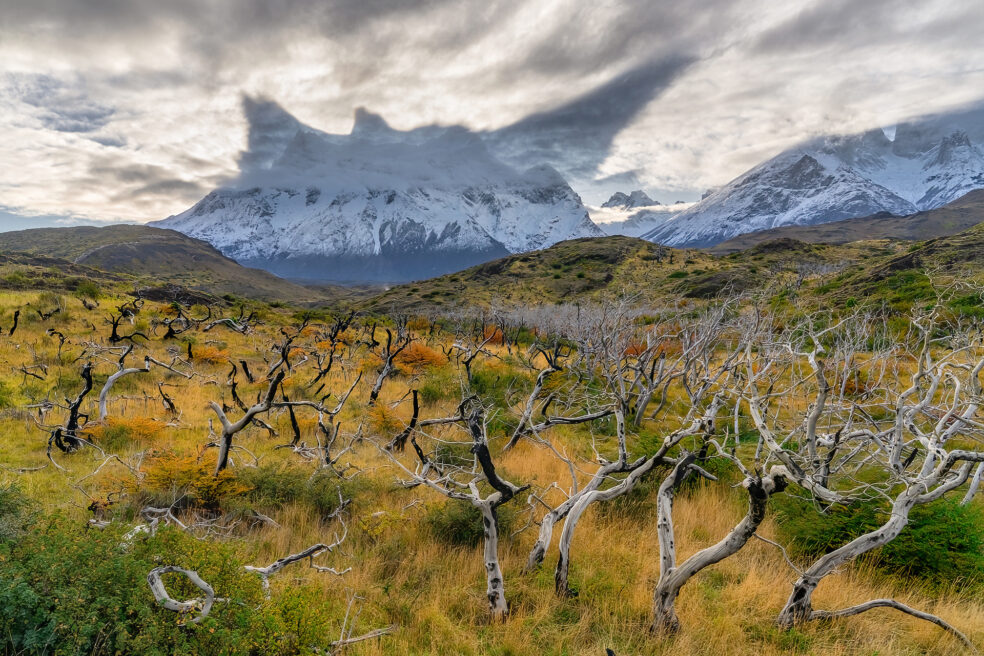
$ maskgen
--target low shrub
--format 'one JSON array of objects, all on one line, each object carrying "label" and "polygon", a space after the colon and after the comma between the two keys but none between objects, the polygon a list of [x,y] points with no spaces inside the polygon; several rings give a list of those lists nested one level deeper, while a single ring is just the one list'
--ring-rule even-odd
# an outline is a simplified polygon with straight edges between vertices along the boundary
[{"label": "low shrub", "polygon": [[118,451],[135,444],[142,446],[152,442],[162,434],[164,425],[152,418],[143,416],[131,416],[129,417],[107,417],[102,423],[87,425],[86,431],[93,441],[109,451]]},{"label": "low shrub", "polygon": [[413,342],[397,355],[394,361],[398,370],[405,375],[414,375],[431,368],[440,367],[448,361],[441,353],[419,342]]},{"label": "low shrub", "polygon": [[[984,581],[984,509],[975,504],[961,505],[958,499],[947,498],[928,504],[917,506],[911,511],[908,524],[895,540],[866,556],[866,560],[884,572],[916,578],[935,585],[942,585],[960,581],[978,584]],[[815,557],[831,552],[863,534],[875,529],[887,520],[887,507],[871,504],[857,504],[850,506],[831,506],[822,513],[810,501],[788,495],[780,495],[773,500],[779,535],[800,555]]]},{"label": "low shrub", "polygon": [[[435,539],[446,544],[454,546],[478,546],[484,538],[483,518],[480,510],[468,502],[460,500],[448,500],[429,507],[424,517],[424,522]],[[516,522],[516,513],[510,505],[504,505],[497,509],[500,541],[508,539]]]},{"label": "low shrub", "polygon": [[245,498],[259,507],[267,509],[277,509],[292,503],[306,504],[322,519],[329,517],[337,510],[339,503],[339,491],[343,499],[354,500],[369,483],[364,479],[342,480],[328,470],[320,471],[312,477],[311,472],[300,467],[288,465],[263,465],[256,467],[250,467],[237,470],[237,479],[246,489]]},{"label": "low shrub", "polygon": [[418,389],[420,402],[426,405],[432,405],[441,401],[460,397],[460,385],[450,370],[430,373],[422,382]]},{"label": "low shrub", "polygon": [[228,500],[242,495],[250,489],[237,479],[236,475],[227,469],[214,476],[214,461],[207,459],[200,459],[194,455],[185,456],[169,453],[154,455],[147,462],[144,469],[145,475],[140,490],[143,495],[148,495],[159,503],[167,505],[183,495],[187,495],[192,504],[208,510],[219,510]]},{"label": "low shrub", "polygon": [[[60,655],[89,654],[137,654],[153,656],[205,654],[254,655],[309,653],[314,645],[328,652],[325,627],[338,624],[343,613],[342,603],[326,603],[315,586],[291,586],[265,601],[258,576],[246,572],[231,543],[201,542],[181,532],[164,527],[154,537],[138,538],[126,549],[120,547],[127,527],[114,525],[102,531],[85,531],[75,523],[57,516],[2,553],[5,565],[0,570],[0,643],[6,653]],[[216,603],[208,616],[198,624],[181,625],[182,616],[156,605],[145,578],[150,570],[162,564],[174,564],[197,572],[226,602]],[[173,598],[188,599],[202,594],[179,574],[167,574],[164,581]]]},{"label": "low shrub", "polygon": [[0,484],[0,543],[11,542],[22,536],[26,529],[35,520],[38,508],[36,502],[26,495],[16,483]]},{"label": "low shrub", "polygon": [[229,357],[228,351],[220,349],[212,345],[204,345],[193,350],[193,357],[195,361],[205,362],[209,364],[219,364],[228,361]]}]

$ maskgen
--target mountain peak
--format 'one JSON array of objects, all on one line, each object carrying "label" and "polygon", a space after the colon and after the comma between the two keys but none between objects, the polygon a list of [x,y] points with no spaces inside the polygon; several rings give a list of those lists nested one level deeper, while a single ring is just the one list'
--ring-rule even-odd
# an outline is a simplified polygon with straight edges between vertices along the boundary
[{"label": "mountain peak", "polygon": [[631,209],[643,207],[657,206],[661,204],[650,197],[642,190],[635,190],[627,194],[620,192],[615,192],[601,207],[608,208]]}]

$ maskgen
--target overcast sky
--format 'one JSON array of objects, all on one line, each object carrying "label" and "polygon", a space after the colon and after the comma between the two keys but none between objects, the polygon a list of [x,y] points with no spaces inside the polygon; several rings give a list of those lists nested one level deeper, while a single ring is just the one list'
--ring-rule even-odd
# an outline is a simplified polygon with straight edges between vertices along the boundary
[{"label": "overcast sky", "polygon": [[530,142],[542,158],[555,160],[591,204],[608,190],[641,186],[662,201],[691,200],[798,141],[822,133],[858,131],[933,112],[949,111],[984,99],[984,13],[980,0],[583,0],[0,0],[0,219],[12,214],[97,219],[154,220],[182,211],[214,187],[236,176],[249,129],[243,99],[273,101],[303,123],[328,132],[348,133],[355,107],[367,107],[401,130],[429,124],[462,124],[494,139]]}]

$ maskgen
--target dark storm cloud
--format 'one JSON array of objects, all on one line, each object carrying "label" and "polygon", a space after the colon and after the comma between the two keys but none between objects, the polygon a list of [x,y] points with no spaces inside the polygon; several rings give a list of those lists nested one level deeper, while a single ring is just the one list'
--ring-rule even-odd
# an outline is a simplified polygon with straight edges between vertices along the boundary
[{"label": "dark storm cloud", "polygon": [[101,145],[108,147],[121,148],[126,146],[127,142],[124,138],[112,136],[91,136],[90,140]]},{"label": "dark storm cloud", "polygon": [[[566,175],[582,178],[592,177],[608,152],[615,137],[655,98],[686,70],[693,60],[679,58],[663,62],[650,62],[636,67],[591,91],[552,109],[537,113],[509,126],[480,134],[497,155],[515,166],[524,168],[542,164],[553,165]],[[268,99],[246,97],[242,98],[243,111],[248,124],[248,147],[239,157],[240,168],[244,172],[269,166],[283,151],[287,144],[299,129],[314,130],[299,121],[277,103]],[[435,125],[416,128],[420,132],[441,128]]]},{"label": "dark storm cloud", "polygon": [[176,176],[170,168],[161,166],[132,163],[122,163],[118,157],[98,156],[91,159],[88,169],[88,186],[93,189],[105,189],[111,191],[113,200],[118,201],[136,201],[145,202],[163,198],[175,198],[198,199],[219,181],[212,179],[190,181]]},{"label": "dark storm cloud", "polygon": [[264,98],[254,98],[243,95],[242,102],[243,113],[248,125],[247,140],[247,148],[239,155],[239,166],[243,172],[268,167],[283,151],[286,145],[299,129],[305,126],[274,101]]},{"label": "dark storm cloud", "polygon": [[529,166],[541,163],[550,163],[567,173],[581,178],[592,176],[609,151],[616,136],[651,102],[677,79],[695,61],[686,57],[660,62],[648,62],[618,76],[609,82],[587,93],[553,109],[537,113],[507,127],[488,134],[487,138],[498,152],[506,159],[520,165]]}]

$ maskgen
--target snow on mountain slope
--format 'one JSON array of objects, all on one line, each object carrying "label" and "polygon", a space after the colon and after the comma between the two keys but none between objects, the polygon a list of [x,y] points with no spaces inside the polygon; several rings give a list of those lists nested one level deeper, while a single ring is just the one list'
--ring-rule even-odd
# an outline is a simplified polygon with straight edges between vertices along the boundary
[{"label": "snow on mountain slope", "polygon": [[[893,141],[879,129],[855,135],[821,138],[785,152],[747,172],[704,198],[698,203],[645,233],[644,238],[675,246],[709,246],[745,233],[788,225],[811,225],[884,212],[901,215],[939,207],[960,197],[973,189],[984,187],[984,150],[973,142],[967,132],[950,123],[943,125],[928,121],[898,125]],[[968,115],[976,121],[981,117]]]},{"label": "snow on mountain slope", "polygon": [[189,210],[155,223],[205,240],[233,259],[287,276],[321,280],[406,280],[445,273],[503,255],[546,247],[562,240],[603,234],[590,219],[578,196],[558,173],[545,165],[520,173],[492,157],[480,138],[459,126],[402,132],[390,128],[381,117],[359,110],[351,135],[331,135],[301,127],[276,161],[246,172],[231,186],[213,191]]}]

